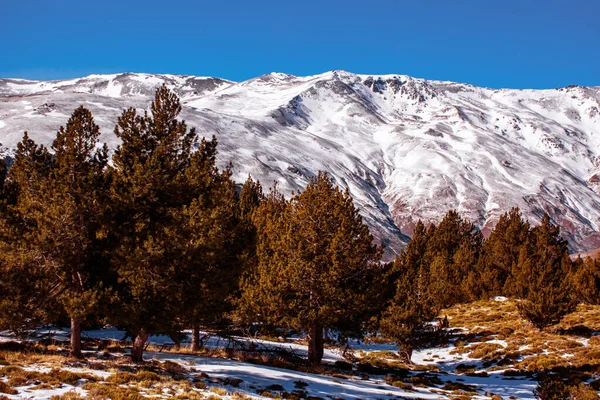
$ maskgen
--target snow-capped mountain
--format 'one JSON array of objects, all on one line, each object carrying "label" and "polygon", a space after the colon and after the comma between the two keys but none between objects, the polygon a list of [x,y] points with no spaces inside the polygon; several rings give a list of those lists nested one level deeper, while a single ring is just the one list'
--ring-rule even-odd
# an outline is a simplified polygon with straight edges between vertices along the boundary
[{"label": "snow-capped mountain", "polygon": [[10,155],[25,130],[38,142],[49,145],[57,129],[80,104],[92,111],[103,132],[103,139],[113,149],[119,144],[112,130],[122,109],[131,106],[147,110],[156,86],[165,83],[179,94],[184,105],[182,117],[203,136],[216,135],[219,140],[220,164],[234,163],[234,179],[242,183],[250,173],[267,187],[277,180],[281,190],[288,194],[303,187],[320,169],[329,172],[341,187],[348,188],[376,237],[397,251],[411,234],[417,220],[437,222],[448,209],[456,209],[488,233],[501,214],[514,206],[520,207],[527,218],[536,223],[545,211],[559,224],[574,252],[600,247],[600,87],[570,87],[548,90],[494,90],[463,84],[417,79],[402,75],[368,76],[339,71],[331,72],[305,77],[274,73],[237,83],[217,78],[129,73],[116,75],[94,75],[80,79],[45,82],[0,78],[0,140],[5,155]]}]

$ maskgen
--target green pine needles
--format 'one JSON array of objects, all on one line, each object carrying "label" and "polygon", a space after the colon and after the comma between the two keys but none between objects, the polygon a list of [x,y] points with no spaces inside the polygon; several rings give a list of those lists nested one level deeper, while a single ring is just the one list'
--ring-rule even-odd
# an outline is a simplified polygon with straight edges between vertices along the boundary
[{"label": "green pine needles", "polygon": [[242,285],[242,294],[239,304],[241,313],[246,314],[248,323],[258,318],[263,323],[295,329],[306,333],[308,342],[308,361],[314,364],[320,363],[323,356],[324,330],[332,330],[342,335],[359,334],[370,317],[369,310],[375,307],[378,289],[373,283],[381,272],[379,261],[381,257],[381,249],[373,244],[373,239],[353,203],[349,193],[339,190],[327,174],[320,173],[303,191],[287,202],[274,188],[257,209],[255,216],[258,238],[257,264]]}]

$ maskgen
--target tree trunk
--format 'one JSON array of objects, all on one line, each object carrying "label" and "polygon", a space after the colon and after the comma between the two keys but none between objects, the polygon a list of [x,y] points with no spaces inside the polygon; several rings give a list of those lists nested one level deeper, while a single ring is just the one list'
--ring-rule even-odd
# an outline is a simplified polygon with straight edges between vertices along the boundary
[{"label": "tree trunk", "polygon": [[77,358],[84,358],[81,350],[81,322],[80,318],[71,318],[70,346],[70,356]]},{"label": "tree trunk", "polygon": [[143,362],[143,353],[146,342],[148,338],[148,333],[144,329],[140,329],[137,334],[134,340],[131,355],[132,361],[137,362]]},{"label": "tree trunk", "polygon": [[174,344],[173,348],[177,351],[180,349],[181,345],[181,341],[177,333],[169,336],[171,340],[172,340]]},{"label": "tree trunk", "polygon": [[406,363],[410,365],[413,365],[412,360],[411,361],[413,350],[413,346],[409,344],[404,344],[399,346],[398,347],[398,355],[402,358],[403,358]]},{"label": "tree trunk", "polygon": [[319,365],[323,357],[324,352],[324,348],[323,346],[324,342],[323,337],[323,328],[320,324],[315,322],[309,329],[307,336],[308,346],[308,360],[310,364],[315,365]]},{"label": "tree trunk", "polygon": [[192,332],[191,346],[191,350],[192,352],[196,352],[200,350],[200,329],[199,325],[193,325]]}]

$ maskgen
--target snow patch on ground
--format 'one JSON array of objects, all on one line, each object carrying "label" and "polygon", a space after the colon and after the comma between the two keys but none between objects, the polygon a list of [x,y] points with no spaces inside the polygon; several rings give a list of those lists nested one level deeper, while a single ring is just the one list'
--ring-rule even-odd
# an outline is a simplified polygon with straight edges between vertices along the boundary
[{"label": "snow patch on ground", "polygon": [[[256,389],[264,388],[274,384],[282,385],[289,393],[296,389],[295,382],[302,381],[308,384],[306,389],[310,395],[326,398],[330,396],[347,399],[382,399],[394,397],[428,399],[449,398],[441,392],[432,393],[432,388],[418,388],[414,391],[407,391],[391,386],[384,381],[384,376],[371,375],[365,380],[349,372],[345,378],[319,375],[247,363],[229,359],[212,358],[193,355],[148,351],[143,355],[146,360],[172,361],[181,365],[190,373],[199,374],[203,372],[214,378],[236,378],[244,380],[237,390],[257,398]],[[500,395],[505,398],[512,396],[517,399],[533,399],[533,390],[538,383],[530,378],[503,376],[503,370],[488,371],[488,376],[470,376],[456,372],[458,365],[474,367],[478,370],[482,370],[482,361],[469,357],[467,353],[451,354],[456,347],[451,344],[446,346],[418,350],[413,353],[412,361],[417,365],[438,367],[441,372],[433,374],[446,383],[455,382],[475,386],[480,394],[491,393]],[[305,357],[307,353],[307,348],[293,339],[287,342],[277,342],[239,337],[234,339],[247,344],[253,343],[256,348],[284,349]],[[122,339],[125,333],[117,329],[112,328],[103,330],[85,331],[82,336],[89,338],[116,340]],[[368,353],[379,351],[397,351],[396,347],[390,344],[353,343],[353,348]],[[68,340],[69,330],[49,328],[39,331],[41,337],[52,337],[59,340]],[[326,349],[324,361],[330,363],[344,360],[340,350]],[[206,348],[221,348],[230,344],[226,339],[213,336],[206,343]],[[89,373],[105,379],[111,372],[68,367],[68,371]],[[74,387],[67,387],[58,391],[46,392],[32,391],[33,399],[67,392]],[[173,342],[166,336],[151,336],[149,342],[156,345],[167,345]],[[486,342],[506,346],[506,341],[494,339]],[[7,333],[0,333],[0,341],[12,339]],[[35,370],[48,373],[49,368],[41,366]],[[189,336],[182,344],[189,343]],[[477,396],[479,400],[486,396]]]}]

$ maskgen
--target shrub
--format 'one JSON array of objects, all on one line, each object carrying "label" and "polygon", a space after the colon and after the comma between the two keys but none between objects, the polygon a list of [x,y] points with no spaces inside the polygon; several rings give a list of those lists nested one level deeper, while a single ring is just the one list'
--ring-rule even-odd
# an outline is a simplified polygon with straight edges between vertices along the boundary
[{"label": "shrub", "polygon": [[145,400],[146,398],[139,393],[135,388],[102,383],[88,383],[82,387],[88,391],[87,396],[92,399],[101,399],[124,400]]},{"label": "shrub", "polygon": [[394,381],[393,383],[392,381],[392,386],[405,390],[414,390],[413,386],[409,384],[405,383],[401,381]]},{"label": "shrub", "polygon": [[0,381],[0,393],[12,394],[16,394],[19,392],[6,383],[2,381]]},{"label": "shrub", "polygon": [[535,398],[539,400],[570,400],[570,392],[569,388],[560,378],[551,376],[547,376],[540,380],[536,388],[533,393]]},{"label": "shrub", "polygon": [[595,400],[599,399],[598,393],[594,389],[588,385],[583,384],[579,384],[579,385],[571,387],[570,391],[570,395],[572,400]]},{"label": "shrub", "polygon": [[239,387],[239,386],[243,381],[242,379],[230,377],[226,377],[226,378],[222,380],[223,383],[234,387]]},{"label": "shrub", "polygon": [[498,352],[498,351],[504,347],[497,343],[489,343],[485,342],[477,345],[471,346],[472,350],[468,355],[469,357],[477,359],[486,359],[490,358]]},{"label": "shrub", "polygon": [[118,372],[114,374],[107,378],[108,382],[119,384],[126,384],[132,382],[140,382],[144,381],[157,382],[162,380],[163,378],[159,375],[154,372],[148,371],[140,371],[134,374],[127,372]]},{"label": "shrub", "polygon": [[225,388],[221,387],[212,386],[209,390],[211,392],[219,395],[222,396],[227,394],[227,390]]},{"label": "shrub", "polygon": [[266,390],[271,391],[275,391],[280,392],[285,391],[285,389],[282,385],[278,384],[273,384],[266,387]]},{"label": "shrub", "polygon": [[60,395],[55,395],[50,397],[50,400],[82,400],[85,398],[76,392],[72,391]]}]

